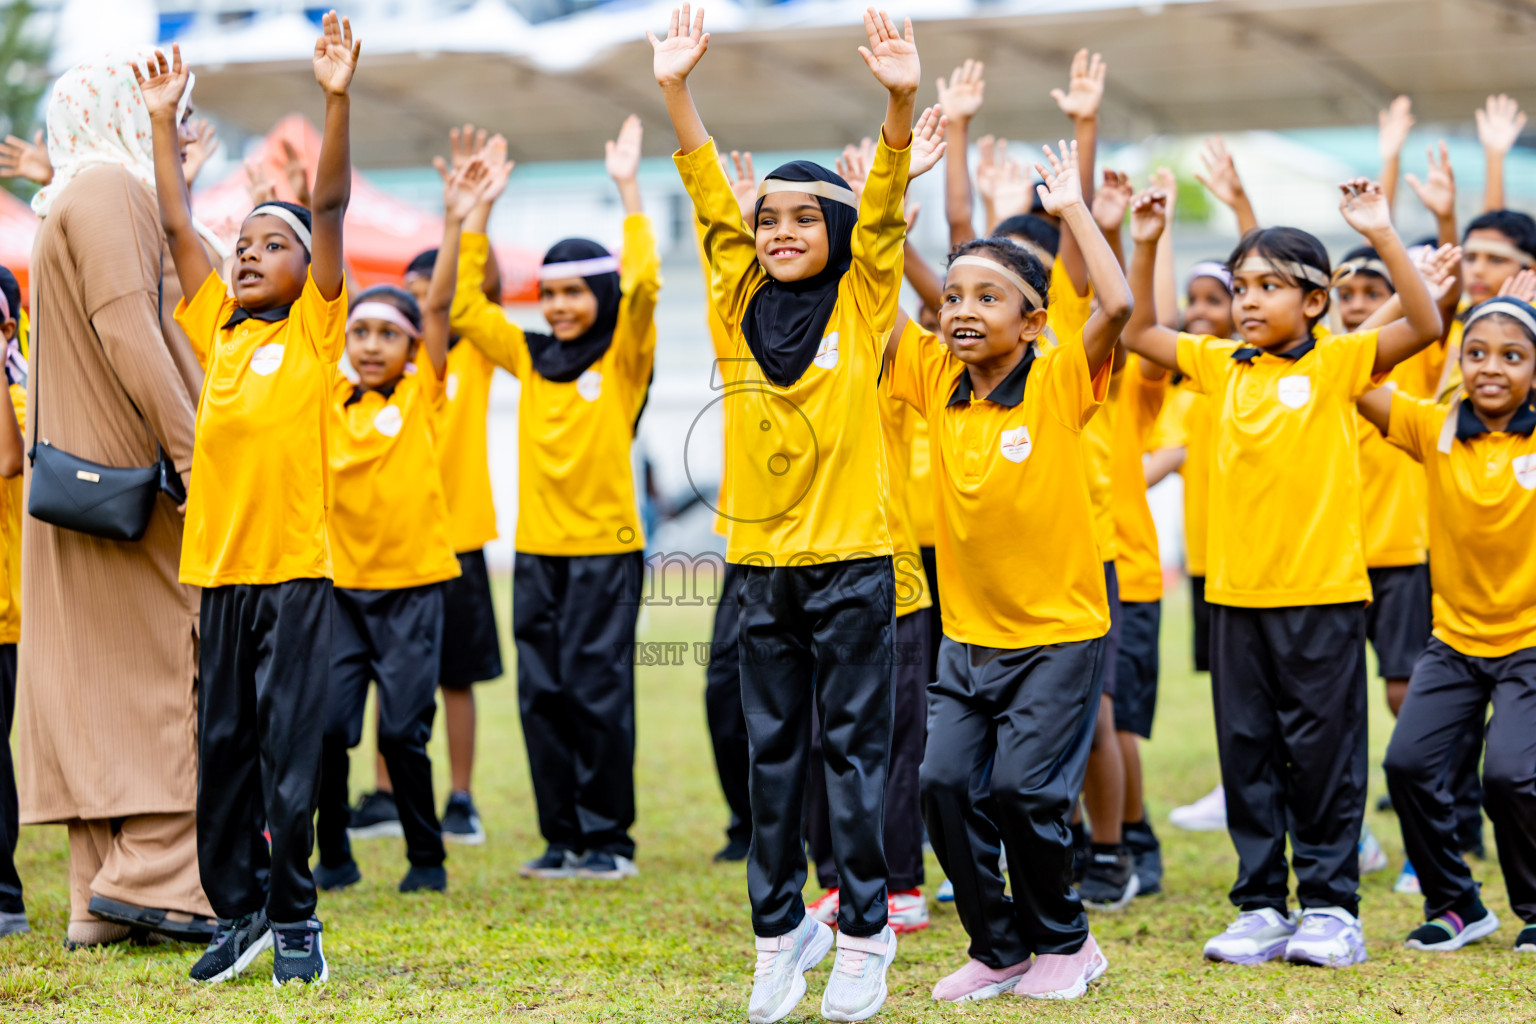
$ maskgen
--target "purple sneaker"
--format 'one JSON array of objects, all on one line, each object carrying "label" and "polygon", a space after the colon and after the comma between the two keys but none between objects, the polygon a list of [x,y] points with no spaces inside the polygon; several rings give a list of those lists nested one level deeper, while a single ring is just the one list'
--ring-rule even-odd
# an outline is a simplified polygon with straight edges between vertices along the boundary
[{"label": "purple sneaker", "polygon": [[1362,963],[1367,959],[1362,926],[1359,919],[1338,907],[1305,908],[1301,922],[1285,949],[1285,960],[1295,963],[1340,967]]},{"label": "purple sneaker", "polygon": [[1208,940],[1204,947],[1204,955],[1207,959],[1248,965],[1266,962],[1282,956],[1297,928],[1290,917],[1271,909],[1266,908],[1255,911],[1245,911],[1222,933]]}]

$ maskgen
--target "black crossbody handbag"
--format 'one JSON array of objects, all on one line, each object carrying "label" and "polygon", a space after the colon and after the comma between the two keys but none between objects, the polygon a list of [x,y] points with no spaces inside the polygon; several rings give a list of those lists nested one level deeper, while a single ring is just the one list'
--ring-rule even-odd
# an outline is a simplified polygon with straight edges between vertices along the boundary
[{"label": "black crossbody handbag", "polygon": [[[179,504],[185,502],[185,492],[174,466],[157,442],[158,462],[148,467],[112,467],[80,458],[53,445],[45,438],[39,439],[41,383],[39,379],[31,415],[34,441],[27,455],[33,467],[27,510],[32,517],[62,528],[117,541],[137,541],[146,533],[158,493],[163,491]],[[40,378],[42,343],[34,325],[32,344],[37,347],[36,369]]]}]

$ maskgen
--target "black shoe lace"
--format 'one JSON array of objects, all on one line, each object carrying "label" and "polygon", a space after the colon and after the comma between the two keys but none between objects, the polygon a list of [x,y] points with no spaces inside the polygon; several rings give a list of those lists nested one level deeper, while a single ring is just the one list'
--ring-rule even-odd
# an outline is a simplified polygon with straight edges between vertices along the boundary
[{"label": "black shoe lace", "polygon": [[277,932],[277,936],[280,952],[286,955],[309,955],[313,948],[313,933],[307,929],[292,929]]}]

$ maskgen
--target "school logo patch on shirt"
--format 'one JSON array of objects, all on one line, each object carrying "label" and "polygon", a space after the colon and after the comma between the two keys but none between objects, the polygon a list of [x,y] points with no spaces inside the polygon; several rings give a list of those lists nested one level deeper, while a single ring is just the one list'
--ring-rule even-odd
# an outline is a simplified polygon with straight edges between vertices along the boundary
[{"label": "school logo patch on shirt", "polygon": [[1293,409],[1299,409],[1306,405],[1311,396],[1311,384],[1310,377],[1305,375],[1293,375],[1278,379],[1278,399],[1284,405]]},{"label": "school logo patch on shirt", "polygon": [[374,427],[382,434],[391,438],[397,436],[403,425],[402,413],[397,405],[387,404],[374,417]]},{"label": "school logo patch on shirt", "polygon": [[452,401],[456,398],[459,388],[459,379],[457,374],[449,374],[446,379],[445,384],[445,393],[448,400]]},{"label": "school logo patch on shirt", "polygon": [[1528,454],[1512,459],[1511,465],[1518,483],[1526,490],[1536,489],[1536,454]]},{"label": "school logo patch on shirt", "polygon": [[839,352],[839,332],[833,332],[822,339],[813,360],[814,365],[826,369],[831,369],[837,367]]},{"label": "school logo patch on shirt", "polygon": [[589,402],[594,402],[601,396],[602,376],[597,370],[587,369],[576,379],[576,388],[579,395]]},{"label": "school logo patch on shirt", "polygon": [[284,354],[284,344],[268,344],[255,349],[252,355],[250,365],[253,372],[263,376],[271,375],[280,367]]},{"label": "school logo patch on shirt", "polygon": [[1015,429],[1002,431],[1000,437],[1000,450],[1003,457],[1014,463],[1022,463],[1032,452],[1032,442],[1026,425]]}]

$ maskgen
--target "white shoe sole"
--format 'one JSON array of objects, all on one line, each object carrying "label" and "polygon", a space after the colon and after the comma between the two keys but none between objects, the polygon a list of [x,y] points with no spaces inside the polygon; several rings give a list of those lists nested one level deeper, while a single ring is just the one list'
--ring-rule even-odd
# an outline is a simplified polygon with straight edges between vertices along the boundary
[{"label": "white shoe sole", "polygon": [[347,829],[348,838],[352,840],[360,840],[390,838],[403,838],[404,834],[402,825],[399,820],[378,822],[368,826]]},{"label": "white shoe sole", "polygon": [[824,994],[821,1012],[824,1019],[837,1022],[852,1022],[861,1021],[873,1016],[880,1010],[888,996],[888,987],[885,981],[886,973],[893,962],[897,951],[897,939],[893,929],[889,945],[882,968],[882,983],[877,997],[869,1004],[854,1011],[845,1013],[837,1010],[831,1010],[827,1007]]},{"label": "white shoe sole", "polygon": [[1404,942],[1407,948],[1423,951],[1442,952],[1454,951],[1470,943],[1491,935],[1498,929],[1500,922],[1490,909],[1484,918],[1467,926],[1460,934],[1438,943],[1425,943],[1411,939]]},{"label": "white shoe sole", "polygon": [[1082,904],[1090,909],[1102,912],[1115,912],[1123,909],[1130,904],[1140,891],[1139,878],[1133,873],[1122,895],[1114,901],[1109,903],[1091,902],[1085,899]]},{"label": "white shoe sole", "polygon": [[245,971],[256,958],[263,952],[272,948],[273,944],[273,933],[269,929],[228,968],[207,980],[204,984],[214,984],[233,979]]},{"label": "white shoe sole", "polygon": [[834,937],[830,929],[823,924],[806,944],[796,968],[792,986],[784,1001],[767,1013],[749,1014],[749,1024],[774,1024],[788,1015],[802,1000],[807,990],[807,985],[804,977],[805,973],[814,968],[824,959],[833,946]]},{"label": "white shoe sole", "polygon": [[1101,977],[1107,972],[1108,967],[1107,960],[1100,950],[1096,955],[1085,973],[1070,987],[1043,993],[1014,992],[1022,997],[1044,1000],[1067,1000],[1079,998],[1085,994],[1089,984]]},{"label": "white shoe sole", "polygon": [[482,829],[473,833],[465,834],[443,831],[441,835],[444,842],[470,846],[476,846],[483,845],[486,841],[486,834]]},{"label": "white shoe sole", "polygon": [[935,996],[935,1001],[955,1003],[977,1002],[991,999],[1013,991],[1015,987],[1022,978],[1022,974],[1004,981],[982,987],[953,1000],[942,1000]]}]

